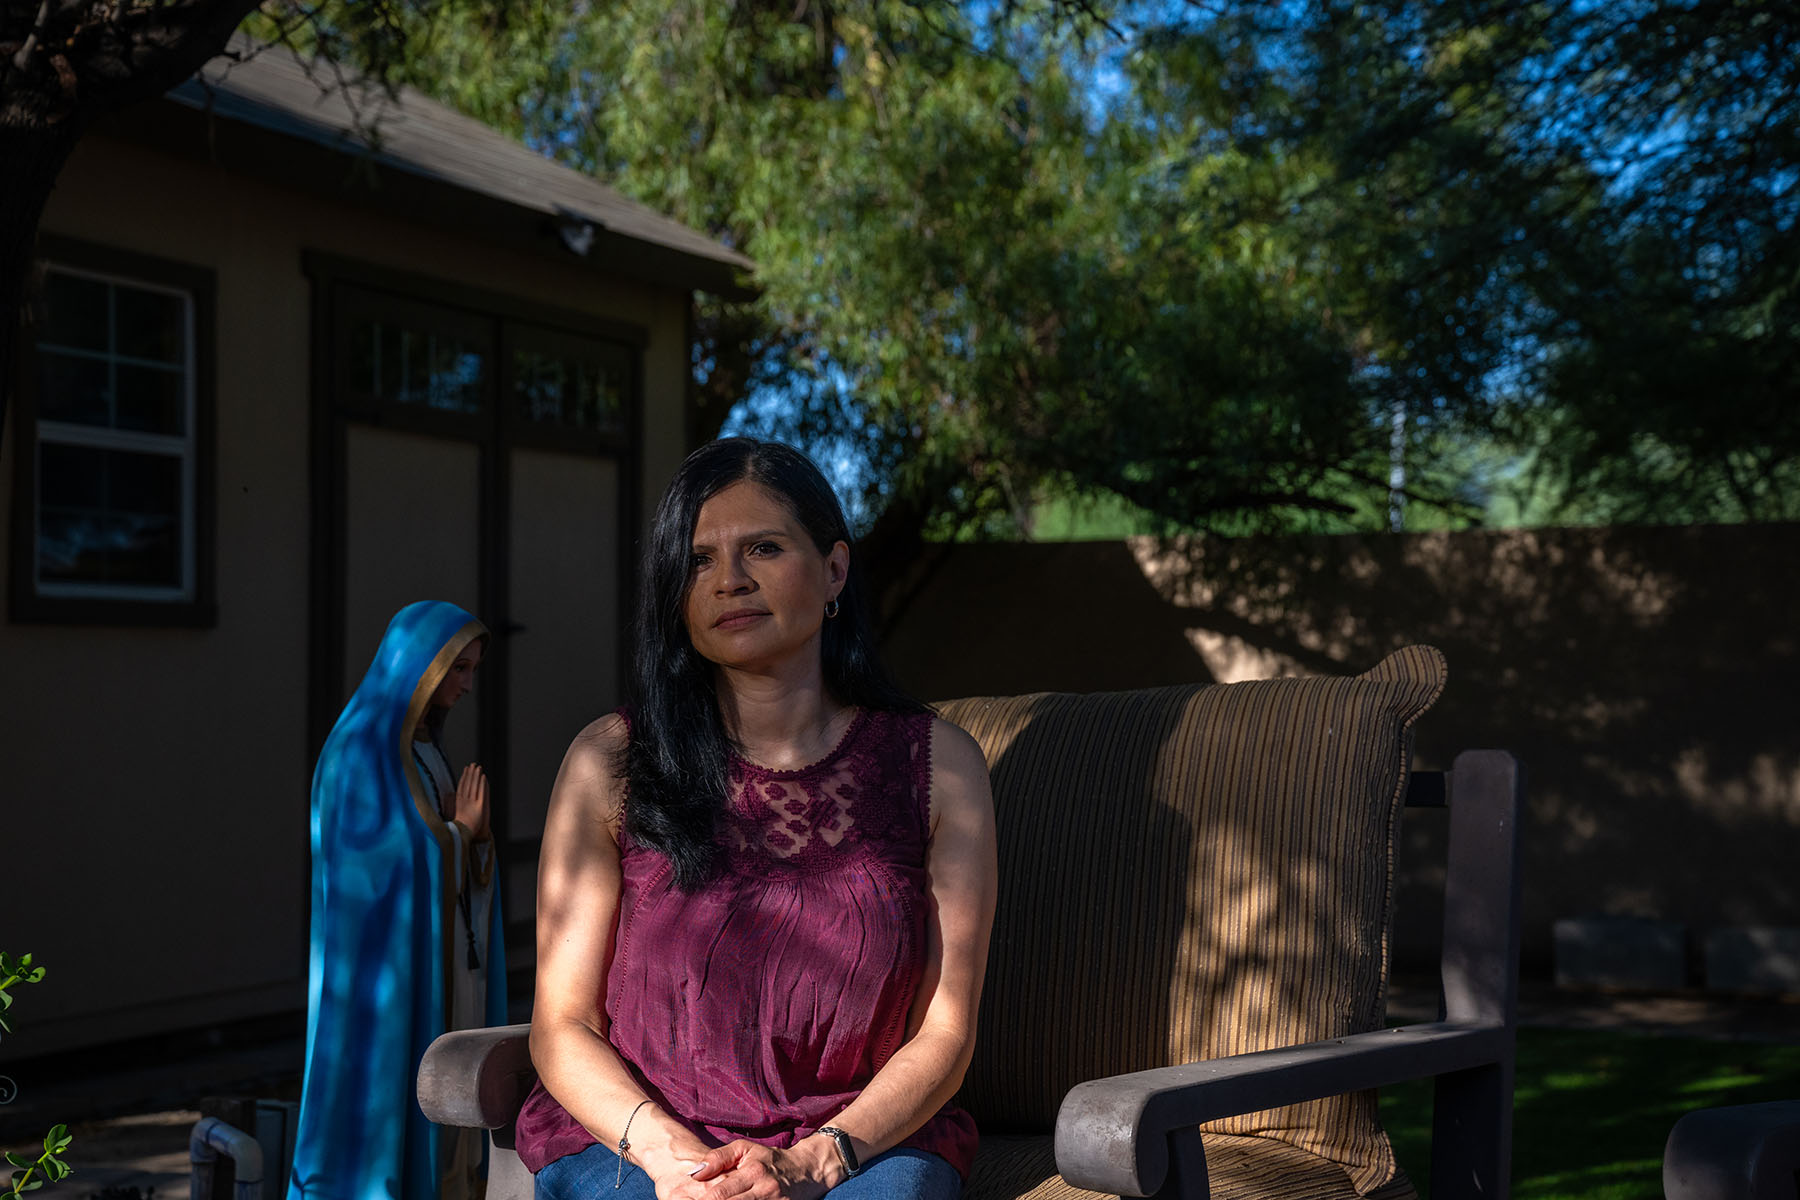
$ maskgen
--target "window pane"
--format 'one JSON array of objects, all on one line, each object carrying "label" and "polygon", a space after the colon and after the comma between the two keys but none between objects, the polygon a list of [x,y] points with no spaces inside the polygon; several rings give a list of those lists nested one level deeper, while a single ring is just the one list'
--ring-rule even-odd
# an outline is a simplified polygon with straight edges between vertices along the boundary
[{"label": "window pane", "polygon": [[106,505],[106,452],[51,442],[41,443],[39,458],[39,491],[43,504],[61,509],[102,511]]},{"label": "window pane", "polygon": [[523,421],[597,432],[616,432],[622,429],[633,355],[629,347],[619,343],[540,328],[520,329],[511,361],[514,410]]},{"label": "window pane", "polygon": [[379,381],[380,349],[378,339],[379,327],[371,322],[356,322],[349,328],[346,351],[346,373],[350,392],[359,395],[378,395],[382,390]]},{"label": "window pane", "polygon": [[113,425],[122,430],[141,430],[147,434],[184,434],[187,423],[187,390],[182,372],[153,367],[137,367],[123,363],[114,369],[117,380]]},{"label": "window pane", "polygon": [[44,298],[46,322],[40,340],[43,344],[105,352],[109,347],[108,284],[51,269],[46,276]]},{"label": "window pane", "polygon": [[116,366],[116,409],[115,428],[178,435],[185,432],[185,390],[183,373],[177,370],[124,364]]},{"label": "window pane", "polygon": [[43,419],[101,426],[111,425],[111,401],[110,366],[105,359],[66,354],[47,349],[40,352],[40,415]]},{"label": "window pane", "polygon": [[401,381],[398,393],[391,398],[403,404],[425,405],[429,371],[427,363],[428,347],[428,336],[409,329],[402,329],[398,331],[399,352],[398,356],[401,362]]},{"label": "window pane", "polygon": [[428,391],[430,407],[444,410],[475,413],[480,411],[481,386],[485,371],[485,359],[456,339],[433,337],[431,345]]},{"label": "window pane", "polygon": [[479,414],[483,409],[490,367],[488,355],[475,340],[419,322],[358,315],[350,319],[345,350],[345,373],[350,393],[362,400],[426,408],[452,413]]},{"label": "window pane", "polygon": [[79,583],[178,588],[182,585],[176,521],[169,517],[143,516],[108,516],[46,509],[40,519],[38,582],[43,583]]},{"label": "window pane", "polygon": [[559,423],[562,419],[565,386],[562,362],[555,357],[530,351],[518,351],[514,357],[514,385],[519,407],[519,415],[529,422]]},{"label": "window pane", "polygon": [[115,288],[115,351],[118,355],[180,365],[186,361],[186,300],[184,296],[148,291],[122,285]]},{"label": "window pane", "polygon": [[40,484],[38,579],[47,583],[98,583],[181,588],[182,461],[179,457],[43,442],[39,446]]},{"label": "window pane", "polygon": [[181,459],[172,455],[126,452],[103,452],[108,454],[108,508],[114,512],[141,517],[178,515],[181,509]]},{"label": "window pane", "polygon": [[152,291],[124,282],[97,281],[52,269],[46,277],[46,323],[39,345],[40,416],[47,420],[179,436],[186,432],[187,391],[191,381],[187,328],[190,302],[186,294]]},{"label": "window pane", "polygon": [[410,339],[406,332],[389,326],[376,326],[374,341],[381,352],[378,358],[377,390],[372,394],[377,398],[404,403],[407,390],[407,354],[410,347]]},{"label": "window pane", "polygon": [[577,382],[574,390],[572,419],[570,423],[586,429],[610,429],[618,426],[623,407],[623,374],[605,361],[589,359],[576,361]]}]

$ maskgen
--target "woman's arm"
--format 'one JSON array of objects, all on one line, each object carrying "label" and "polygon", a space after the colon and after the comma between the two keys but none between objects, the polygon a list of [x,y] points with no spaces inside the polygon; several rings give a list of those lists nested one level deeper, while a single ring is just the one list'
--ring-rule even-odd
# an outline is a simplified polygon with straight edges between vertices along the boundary
[{"label": "woman's arm", "polygon": [[623,721],[614,715],[592,724],[573,741],[554,784],[543,837],[538,886],[536,992],[530,1039],[533,1060],[548,1091],[601,1143],[615,1148],[629,1119],[630,1159],[651,1175],[662,1198],[689,1193],[694,1188],[688,1174],[709,1147],[652,1102],[634,1113],[646,1095],[607,1039],[608,1027],[603,1005],[607,971],[611,962],[623,880],[618,839],[623,788],[612,769],[627,733]]},{"label": "woman's arm", "polygon": [[[930,905],[925,968],[909,1017],[907,1039],[852,1103],[829,1122],[852,1136],[860,1163],[893,1147],[928,1121],[958,1089],[970,1062],[996,899],[997,865],[994,814],[985,759],[975,741],[958,727],[938,719],[933,726],[931,791],[933,825],[926,862]],[[833,1140],[815,1135],[782,1152],[739,1141],[713,1151],[695,1177],[713,1181],[704,1196],[812,1197],[846,1178]]]}]

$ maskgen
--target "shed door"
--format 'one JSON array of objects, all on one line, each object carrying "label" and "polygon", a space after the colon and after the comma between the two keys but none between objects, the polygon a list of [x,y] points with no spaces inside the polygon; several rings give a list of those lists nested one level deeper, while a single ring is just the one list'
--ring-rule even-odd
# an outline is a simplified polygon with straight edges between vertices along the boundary
[{"label": "shed door", "polygon": [[550,789],[569,741],[584,725],[618,705],[629,530],[635,527],[635,445],[641,373],[641,334],[575,314],[548,312],[426,281],[372,275],[365,267],[315,257],[317,368],[324,382],[315,427],[315,543],[312,755],[363,675],[392,613],[416,599],[445,599],[473,612],[493,633],[476,685],[447,723],[447,746],[454,763],[481,762],[490,777],[509,931],[509,966],[531,963],[536,860]]},{"label": "shed door", "polygon": [[[353,424],[346,430],[345,493],[346,498],[343,683],[340,702],[348,700],[369,665],[389,619],[404,605],[419,600],[445,600],[478,614],[481,588],[480,539],[480,447],[471,443]],[[477,762],[483,688],[479,686],[457,706],[445,729],[446,748],[455,763]]]},{"label": "shed door", "polygon": [[507,642],[507,669],[513,697],[507,723],[512,768],[507,796],[508,870],[506,898],[511,914],[531,913],[535,888],[536,854],[551,789],[562,758],[576,732],[618,704],[621,598],[617,568],[621,550],[618,523],[621,472],[615,461],[521,447],[511,452],[510,595],[516,627]]}]

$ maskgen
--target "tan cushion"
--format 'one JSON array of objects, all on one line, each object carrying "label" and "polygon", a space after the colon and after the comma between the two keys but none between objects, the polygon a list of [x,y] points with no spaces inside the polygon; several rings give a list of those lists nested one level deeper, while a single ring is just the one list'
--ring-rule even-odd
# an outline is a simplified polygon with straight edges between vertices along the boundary
[{"label": "tan cushion", "polygon": [[[1204,1134],[1210,1200],[1358,1200],[1358,1195],[1343,1167],[1274,1139]],[[1105,1194],[1074,1187],[1057,1175],[1050,1136],[985,1136],[970,1180],[963,1193],[963,1200],[1113,1200]],[[1416,1200],[1416,1193],[1403,1173],[1379,1191],[1373,1200]]]},{"label": "tan cushion", "polygon": [[[1066,1091],[1085,1079],[1330,1038],[1382,1026],[1395,834],[1410,756],[1410,727],[1443,690],[1446,667],[1437,649],[1402,648],[1366,674],[1086,695],[1052,694],[959,700],[940,706],[944,716],[975,735],[991,765],[1000,835],[1000,898],[976,1052],[961,1098],[987,1132],[1048,1133]],[[1398,1176],[1369,1092],[1213,1123],[1214,1133],[1264,1135],[1341,1164],[1359,1193],[1370,1193]]]}]

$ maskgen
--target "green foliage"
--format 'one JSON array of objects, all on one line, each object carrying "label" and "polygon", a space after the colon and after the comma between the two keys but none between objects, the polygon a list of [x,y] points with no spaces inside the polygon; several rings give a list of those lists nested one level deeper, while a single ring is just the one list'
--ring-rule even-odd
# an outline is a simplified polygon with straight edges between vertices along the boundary
[{"label": "green foliage", "polygon": [[1371,400],[1329,310],[1329,261],[1282,222],[1293,197],[1310,185],[1308,161],[1228,145],[1217,115],[1193,106],[1221,66],[1189,45],[1139,56],[1112,112],[1095,109],[1092,82],[1116,51],[1108,33],[1065,7],[1041,2],[981,8],[871,0],[836,5],[687,2],[568,7],[548,44],[524,55],[504,31],[451,15],[421,26],[396,76],[744,250],[759,263],[754,302],[707,301],[701,318],[703,394],[736,399],[762,384],[852,412],[893,468],[875,505],[898,496],[922,503],[928,526],[943,533],[1020,528],[1040,490],[1073,486],[1083,497],[1114,495],[1176,523],[1275,509],[1347,513],[1343,491],[1380,485],[1386,434],[1368,419]]},{"label": "green foliage", "polygon": [[[5,1153],[5,1161],[12,1169],[7,1186],[0,1194],[6,1200],[16,1200],[25,1193],[39,1189],[47,1182],[58,1182],[72,1174],[72,1169],[61,1156],[72,1142],[66,1126],[58,1123],[44,1136],[41,1153],[34,1158],[11,1151]],[[13,1003],[12,987],[21,983],[34,984],[45,978],[45,967],[34,965],[32,954],[14,955],[0,950],[0,1032],[10,1033],[12,1029],[4,1015]]]},{"label": "green foliage", "polygon": [[1153,516],[1115,497],[1097,497],[1085,499],[1054,496],[1040,501],[1032,511],[1027,532],[1034,541],[1078,541],[1111,540],[1140,535],[1153,535],[1161,530],[1161,523]]},{"label": "green foliage", "polygon": [[786,395],[787,433],[861,441],[878,467],[862,506],[939,538],[1027,533],[1040,503],[1121,506],[1163,528],[1379,528],[1387,523],[1392,417],[1401,416],[1409,525],[1519,519],[1755,519],[1800,516],[1800,245],[1793,235],[1800,120],[1795,24],[1745,0],[1567,6],[1540,0],[1328,0],[1306,5],[758,0],[558,6],[533,0],[366,5],[329,0],[289,24],[288,38],[418,88],[746,252],[759,264],[752,301],[701,300],[700,401],[713,420],[758,389]]},{"label": "green foliage", "polygon": [[6,1016],[15,999],[10,990],[19,983],[34,984],[39,982],[45,977],[45,968],[33,965],[33,955],[28,953],[16,957],[0,950],[0,1033],[10,1033],[13,1029]]},{"label": "green foliage", "polygon": [[4,1153],[5,1160],[13,1168],[8,1189],[0,1194],[12,1200],[43,1187],[45,1183],[59,1182],[72,1174],[73,1170],[61,1156],[73,1141],[65,1125],[57,1124],[44,1136],[42,1151],[36,1158],[10,1151]]},{"label": "green foliage", "polygon": [[1800,26],[1792,12],[1745,0],[1633,1],[1611,4],[1327,0],[1296,24],[1261,34],[1290,51],[1288,72],[1306,99],[1291,135],[1328,155],[1344,217],[1331,236],[1370,241],[1364,298],[1375,324],[1407,335],[1378,354],[1384,364],[1410,366],[1433,402],[1469,417],[1463,432],[1512,458],[1511,481],[1533,497],[1523,510],[1582,521],[1768,520],[1800,518],[1800,304],[1794,291],[1800,276],[1800,86]]}]

